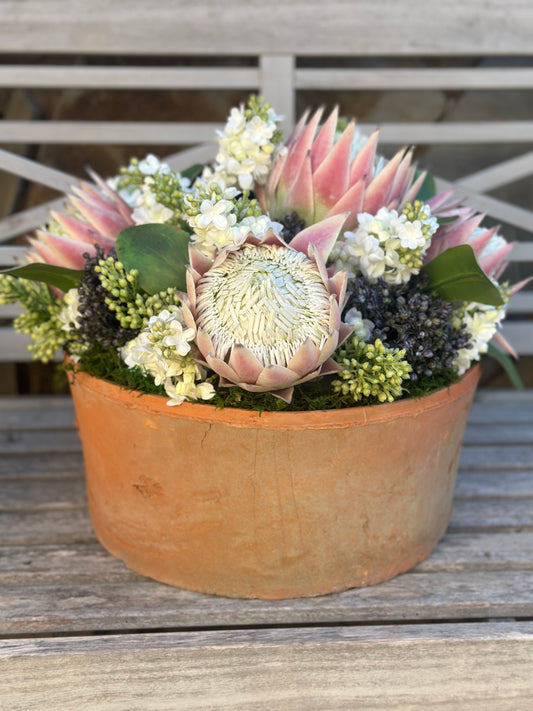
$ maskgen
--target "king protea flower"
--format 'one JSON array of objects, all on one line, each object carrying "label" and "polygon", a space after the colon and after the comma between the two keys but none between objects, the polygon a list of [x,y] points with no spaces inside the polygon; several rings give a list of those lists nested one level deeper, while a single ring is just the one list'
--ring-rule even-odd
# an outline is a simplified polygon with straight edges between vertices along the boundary
[{"label": "king protea flower", "polygon": [[236,385],[251,392],[270,392],[290,403],[295,385],[342,369],[331,357],[336,348],[351,333],[352,327],[341,323],[341,312],[345,302],[347,275],[343,272],[330,276],[324,264],[343,225],[346,215],[337,215],[303,230],[288,245],[271,230],[261,240],[251,234],[240,244],[225,248],[213,259],[207,257],[194,247],[190,246],[190,265],[187,275],[187,295],[182,295],[185,324],[196,331],[196,343],[200,353],[198,360],[219,375],[221,386]]},{"label": "king protea flower", "polygon": [[48,227],[37,231],[37,237],[29,240],[35,253],[28,255],[29,261],[43,261],[49,264],[82,270],[85,262],[84,253],[95,254],[95,243],[108,252],[115,244],[116,238],[122,230],[134,224],[131,214],[131,210],[121,198],[98,175],[91,173],[96,185],[81,182],[72,189],[73,194],[68,197],[70,205],[65,213],[51,211],[52,220]]},{"label": "king protea flower", "polygon": [[285,147],[281,150],[265,185],[256,187],[261,207],[275,220],[281,221],[294,212],[309,226],[329,216],[348,212],[344,230],[354,230],[357,226],[357,215],[362,212],[374,214],[381,208],[396,209],[407,202],[414,200],[425,178],[424,173],[415,179],[416,166],[412,163],[413,151],[402,149],[377,172],[375,168],[378,131],[373,133],[359,151],[353,156],[355,120],[349,124],[340,137],[336,140],[338,109],[334,110],[319,130],[323,109],[318,109],[307,123],[307,113],[302,117]]}]

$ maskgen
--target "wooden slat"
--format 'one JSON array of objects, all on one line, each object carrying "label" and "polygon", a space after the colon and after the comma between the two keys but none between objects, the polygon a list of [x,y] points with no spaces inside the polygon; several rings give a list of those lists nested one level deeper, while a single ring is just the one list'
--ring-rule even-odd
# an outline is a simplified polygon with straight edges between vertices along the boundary
[{"label": "wooden slat", "polygon": [[295,96],[294,75],[295,57],[290,54],[269,54],[260,56],[261,93],[265,98],[283,118],[281,125],[285,135],[289,136],[295,122]]},{"label": "wooden slat", "polygon": [[[14,154],[0,148],[0,170],[4,170],[24,178],[47,186],[62,192],[69,192],[72,186],[78,182],[77,178],[61,171],[47,167],[37,162]],[[3,129],[6,122],[0,124],[3,134]],[[22,122],[30,125],[34,122]]]},{"label": "wooden slat", "polygon": [[61,198],[55,200],[46,202],[36,207],[26,209],[0,220],[0,242],[4,242],[11,238],[19,235],[26,234],[43,225],[48,221],[50,209],[60,210],[64,207],[65,199]]},{"label": "wooden slat", "polygon": [[[186,89],[200,90],[225,88],[230,89],[251,89],[259,87],[259,70],[253,67],[166,67],[84,66],[65,65],[61,66],[21,65],[0,66],[0,86],[7,88],[50,89],[58,88],[101,89],[167,90]],[[512,82],[512,75],[507,78]]]},{"label": "wooden slat", "polygon": [[81,452],[65,453],[57,452],[21,456],[16,454],[12,455],[3,454],[0,458],[0,480],[16,477],[24,478],[29,480],[42,477],[55,478],[70,477],[76,474],[83,474],[84,470],[82,456]]},{"label": "wooden slat", "polygon": [[28,584],[24,582],[0,586],[0,634],[36,634],[48,632],[77,631],[206,628],[225,626],[324,624],[338,623],[403,621],[408,620],[484,619],[488,617],[527,617],[531,615],[533,600],[533,569],[507,570],[489,570],[463,570],[410,573],[372,587],[351,590],[333,595],[280,601],[240,600],[193,593],[145,579],[102,580],[96,585],[67,576],[60,582]]},{"label": "wooden slat", "polygon": [[9,711],[44,711],[69,707],[74,698],[79,711],[125,711],[136,707],[151,711],[168,711],[172,709],[277,711],[370,710],[412,711],[418,709],[476,711],[526,711],[533,703],[533,685],[530,672],[533,649],[533,623],[495,622],[466,625],[452,624],[385,627],[369,626],[315,629],[215,631],[207,632],[97,636],[75,638],[8,640],[0,652],[4,673],[0,681],[0,694],[9,701]]},{"label": "wooden slat", "polygon": [[[2,135],[5,143],[26,142],[53,144],[112,144],[123,145],[192,144],[209,141],[222,126],[218,124],[206,122],[189,123],[185,122],[89,121],[21,121],[2,121]],[[508,121],[429,123],[412,122],[408,123],[360,124],[361,129],[366,135],[379,128],[381,144],[415,144],[419,145],[434,144],[519,143],[533,142],[533,121]]]},{"label": "wooden slat", "polygon": [[96,7],[87,5],[80,0],[71,0],[67,6],[59,0],[34,0],[22,3],[18,0],[4,0],[0,5],[0,25],[3,29],[2,49],[6,53],[17,53],[27,46],[35,53],[73,54],[158,55],[254,55],[273,52],[315,56],[319,47],[321,55],[400,56],[448,55],[532,55],[533,20],[530,3],[519,0],[511,0],[505,5],[474,0],[467,3],[451,0],[444,5],[436,0],[413,0],[408,11],[394,0],[358,0],[356,12],[342,0],[332,0],[328,3],[274,0],[266,6],[261,3],[248,3],[245,13],[239,0],[228,0],[221,13],[219,3],[214,0],[193,4],[180,0],[170,4],[164,0],[153,2],[148,13],[143,0],[130,0],[127,14],[119,0],[98,3]]},{"label": "wooden slat", "polygon": [[183,122],[91,121],[2,121],[2,136],[5,143],[25,142],[51,144],[69,144],[100,145],[105,144],[122,145],[193,144],[206,142],[213,139],[217,129],[223,129],[223,125],[214,123],[204,122],[191,123]]},{"label": "wooden slat", "polygon": [[533,69],[526,67],[483,67],[477,68],[465,67],[429,68],[419,67],[415,69],[387,68],[381,67],[360,69],[338,68],[298,68],[295,72],[295,87],[300,90],[347,90],[352,92],[364,90],[371,91],[426,90],[430,91],[443,90],[474,90],[487,89],[492,90],[529,89],[533,88]]},{"label": "wooden slat", "polygon": [[529,152],[519,156],[499,163],[459,179],[456,184],[475,192],[484,192],[519,180],[533,174],[533,152]]}]

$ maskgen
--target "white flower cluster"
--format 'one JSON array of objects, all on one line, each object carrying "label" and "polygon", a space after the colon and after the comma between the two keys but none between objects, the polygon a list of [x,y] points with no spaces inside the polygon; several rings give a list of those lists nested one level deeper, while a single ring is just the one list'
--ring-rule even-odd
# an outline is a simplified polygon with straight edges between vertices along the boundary
[{"label": "white flower cluster", "polygon": [[470,336],[470,348],[460,349],[454,364],[460,376],[470,368],[472,362],[480,360],[482,354],[487,352],[489,343],[495,334],[500,323],[505,317],[505,306],[498,307],[472,302],[465,306],[460,323],[464,324],[466,331]]},{"label": "white flower cluster", "polygon": [[337,244],[335,253],[336,267],[346,270],[353,275],[361,273],[370,281],[375,281],[382,276],[388,283],[399,284],[408,282],[411,275],[419,273],[422,262],[422,257],[429,245],[431,237],[438,228],[437,220],[431,215],[429,206],[424,205],[421,211],[421,219],[410,220],[406,214],[398,214],[397,210],[380,209],[376,215],[362,213],[358,215],[358,228],[355,232],[349,231],[344,233],[344,239]]},{"label": "white flower cluster", "polygon": [[276,230],[282,229],[280,224],[272,222],[267,215],[249,215],[239,220],[235,200],[241,193],[234,187],[223,188],[216,181],[209,184],[203,183],[201,188],[197,183],[194,192],[184,198],[188,209],[185,218],[193,231],[191,240],[201,252],[212,258],[222,248],[239,244],[243,241],[249,233],[253,233],[256,237],[262,237],[271,227]]},{"label": "white flower cluster", "polygon": [[244,104],[237,108],[233,108],[223,131],[218,131],[219,141],[219,148],[214,169],[216,177],[221,178],[226,185],[238,184],[242,190],[252,189],[255,183],[261,185],[265,183],[272,165],[272,161],[275,145],[272,139],[278,127],[279,118],[271,108],[247,118]]},{"label": "white flower cluster", "polygon": [[155,223],[166,223],[173,217],[174,211],[158,202],[151,187],[156,184],[153,177],[148,177],[144,179],[142,187],[136,191],[135,208],[132,213],[132,217],[136,225]]},{"label": "white flower cluster", "polygon": [[200,382],[205,376],[204,369],[190,356],[191,344],[195,337],[194,329],[185,328],[181,309],[176,306],[162,311],[157,315],[150,318],[146,326],[139,335],[122,347],[120,353],[123,360],[129,368],[139,367],[152,376],[156,385],[163,385],[169,398],[168,405],[180,405],[186,400],[210,400],[216,392],[211,383]]}]

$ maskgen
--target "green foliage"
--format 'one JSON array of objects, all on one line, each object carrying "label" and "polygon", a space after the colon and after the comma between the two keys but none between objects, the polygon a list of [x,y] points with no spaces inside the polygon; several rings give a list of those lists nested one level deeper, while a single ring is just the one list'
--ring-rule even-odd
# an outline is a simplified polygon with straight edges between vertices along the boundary
[{"label": "green foliage", "polygon": [[84,274],[83,270],[76,270],[44,263],[30,263],[2,271],[0,274],[10,275],[16,277],[43,283],[57,288],[65,292],[76,286]]},{"label": "green foliage", "polygon": [[66,340],[66,334],[62,328],[63,324],[58,318],[64,304],[44,283],[16,277],[6,274],[0,274],[0,303],[12,303],[19,302],[26,310],[14,320],[13,325],[18,332],[30,335],[33,341],[29,347],[34,359],[46,362],[50,361]]},{"label": "green foliage", "polygon": [[186,266],[189,262],[188,252],[189,236],[186,232],[165,224],[146,224],[127,228],[118,235],[116,242],[116,250],[118,258],[127,271],[137,270],[139,286],[146,292],[152,295],[166,290],[170,287],[184,292],[186,288]]},{"label": "green foliage", "polygon": [[514,387],[519,390],[525,390],[525,386],[511,357],[501,351],[491,343],[489,342],[487,354],[499,363],[505,371]]},{"label": "green foliage", "polygon": [[423,267],[422,272],[429,276],[429,287],[442,298],[448,301],[461,301],[476,302],[496,306],[501,306],[504,302],[499,289],[482,270],[477,261],[472,247],[468,245],[460,245],[445,250]]}]

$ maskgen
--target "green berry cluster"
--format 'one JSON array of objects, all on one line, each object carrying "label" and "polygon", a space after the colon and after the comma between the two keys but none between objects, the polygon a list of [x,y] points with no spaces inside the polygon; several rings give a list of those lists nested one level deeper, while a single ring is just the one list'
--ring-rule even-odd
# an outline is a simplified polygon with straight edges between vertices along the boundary
[{"label": "green berry cluster", "polygon": [[112,312],[122,328],[137,330],[143,327],[147,320],[169,306],[179,305],[180,301],[175,289],[171,288],[153,295],[149,295],[141,289],[138,283],[138,270],[127,271],[122,263],[110,256],[104,259],[100,259],[94,269],[102,286],[108,294],[104,300],[107,307]]},{"label": "green berry cluster", "polygon": [[10,275],[0,275],[0,303],[5,304],[19,302],[26,310],[13,321],[14,328],[19,332],[30,335],[34,342],[28,347],[32,354],[34,359],[49,362],[66,341],[66,334],[58,317],[63,307],[62,301],[44,283],[16,278]]},{"label": "green berry cluster", "polygon": [[395,348],[387,348],[379,338],[372,344],[352,338],[338,352],[334,359],[345,368],[339,374],[339,379],[335,379],[332,383],[335,392],[344,396],[349,396],[355,402],[365,400],[369,404],[375,403],[392,402],[403,394],[403,380],[409,379],[411,368],[410,364],[404,359],[405,351]]}]

